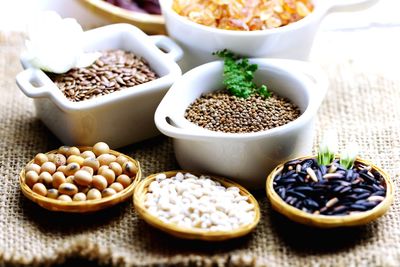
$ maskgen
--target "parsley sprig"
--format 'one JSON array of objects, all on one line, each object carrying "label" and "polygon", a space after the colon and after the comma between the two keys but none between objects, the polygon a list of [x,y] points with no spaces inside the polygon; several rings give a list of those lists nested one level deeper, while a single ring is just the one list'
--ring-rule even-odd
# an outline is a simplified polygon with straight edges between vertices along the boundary
[{"label": "parsley sprig", "polygon": [[270,96],[271,94],[265,85],[261,85],[259,88],[253,81],[255,72],[258,68],[258,64],[250,64],[248,58],[240,58],[230,51],[226,49],[220,51],[214,52],[213,55],[216,55],[224,60],[224,74],[223,72],[224,81],[223,82],[229,92],[233,95],[244,98],[248,98],[249,96],[254,94],[258,94],[266,98]]}]

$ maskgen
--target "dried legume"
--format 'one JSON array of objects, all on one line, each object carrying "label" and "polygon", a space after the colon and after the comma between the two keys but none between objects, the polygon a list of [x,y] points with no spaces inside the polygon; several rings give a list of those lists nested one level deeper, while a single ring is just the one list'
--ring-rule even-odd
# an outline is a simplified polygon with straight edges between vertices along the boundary
[{"label": "dried legume", "polygon": [[[130,185],[136,176],[138,170],[137,166],[122,155],[118,157],[108,153],[111,151],[106,143],[101,142],[94,145],[96,154],[92,151],[81,151],[76,147],[61,146],[56,153],[46,155],[42,153],[36,155],[33,163],[28,164],[25,168],[25,183],[35,192],[43,196],[64,201],[82,201],[110,196],[122,191]],[[122,164],[125,166],[124,171],[130,175],[122,174],[123,170]],[[118,175],[118,182],[114,181]]]},{"label": "dried legume", "polygon": [[144,204],[149,213],[167,223],[173,223],[186,228],[204,229],[211,231],[229,231],[249,224],[254,220],[255,214],[254,205],[248,202],[248,197],[240,194],[239,188],[235,187],[224,187],[218,182],[211,179],[207,176],[202,176],[198,177],[189,173],[184,174],[178,173],[173,177],[167,178],[165,174],[160,174],[156,176],[156,180],[149,185]]},{"label": "dried legume", "polygon": [[345,215],[357,212],[369,210],[373,208],[383,201],[386,194],[386,189],[383,177],[376,171],[371,169],[371,166],[366,166],[356,161],[352,169],[347,170],[339,164],[339,159],[326,166],[318,164],[316,159],[312,159],[298,160],[291,161],[285,164],[283,170],[274,177],[273,187],[276,192],[286,203],[306,212],[315,214],[330,215]]}]

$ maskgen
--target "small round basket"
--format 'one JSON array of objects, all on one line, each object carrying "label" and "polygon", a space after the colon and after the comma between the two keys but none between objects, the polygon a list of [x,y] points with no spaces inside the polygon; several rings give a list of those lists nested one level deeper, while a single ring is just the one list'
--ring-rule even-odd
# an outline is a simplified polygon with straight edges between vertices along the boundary
[{"label": "small round basket", "polygon": [[[125,201],[132,196],[134,189],[142,177],[141,170],[139,162],[130,157],[126,155],[110,149],[109,153],[116,156],[122,155],[126,157],[129,161],[134,162],[138,167],[138,171],[135,177],[130,185],[123,190],[114,195],[100,199],[92,200],[78,201],[74,201],[70,202],[61,200],[53,199],[46,197],[40,195],[32,191],[32,190],[25,182],[25,170],[23,169],[20,173],[19,180],[21,189],[24,195],[29,199],[46,209],[53,211],[77,213],[81,213],[92,212],[104,209]],[[82,151],[92,150],[92,147],[77,147]],[[54,150],[46,153],[46,154],[57,153],[58,150]],[[28,164],[34,163],[32,159]]]},{"label": "small round basket", "polygon": [[[209,176],[212,180],[220,182],[224,187],[234,186],[239,188],[241,195],[248,197],[248,202],[254,205],[255,215],[253,222],[240,228],[230,231],[210,231],[203,229],[194,229],[184,228],[172,223],[166,223],[157,217],[150,214],[144,206],[145,197],[151,182],[153,182],[158,174],[152,174],[141,181],[137,186],[134,193],[134,206],[136,211],[139,215],[142,218],[151,225],[156,228],[174,236],[185,239],[192,239],[210,241],[221,241],[240,237],[246,235],[254,229],[260,220],[260,211],[258,203],[254,197],[243,187],[225,178],[213,176]],[[175,176],[178,172],[185,173],[190,173],[199,176],[202,174],[186,171],[170,171],[166,172],[162,172],[169,178]]]},{"label": "small round basket", "polygon": [[[296,208],[286,203],[276,192],[273,187],[273,182],[278,174],[283,170],[285,163],[278,165],[270,174],[267,179],[266,186],[266,192],[272,206],[272,208],[286,217],[296,222],[313,227],[324,228],[349,227],[363,225],[373,221],[387,212],[394,198],[394,186],[388,174],[378,167],[370,162],[357,157],[356,162],[368,166],[370,166],[383,177],[386,189],[386,195],[383,201],[372,209],[355,214],[334,216],[326,215],[321,215],[311,214]],[[306,156],[290,160],[290,161],[316,158],[316,156]]]},{"label": "small round basket", "polygon": [[141,29],[147,33],[152,34],[165,34],[166,32],[164,22],[164,18],[160,15],[147,14],[128,10],[119,7],[102,0],[80,0],[84,5],[93,12],[106,19],[112,21],[116,23],[129,23],[136,26]]}]

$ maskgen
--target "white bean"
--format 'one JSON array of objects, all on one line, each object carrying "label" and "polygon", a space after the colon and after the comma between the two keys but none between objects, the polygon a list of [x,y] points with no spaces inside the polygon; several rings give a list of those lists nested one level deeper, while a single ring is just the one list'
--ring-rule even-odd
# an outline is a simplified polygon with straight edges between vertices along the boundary
[{"label": "white bean", "polygon": [[214,181],[208,176],[203,176],[198,177],[189,173],[178,173],[173,177],[167,178],[165,174],[158,174],[148,188],[148,192],[145,197],[145,207],[152,215],[157,217],[167,223],[173,223],[186,228],[200,228],[212,231],[228,231],[239,227],[251,223],[255,216],[254,205],[248,202],[248,197],[241,195],[239,188],[233,186],[226,188],[218,182]]}]

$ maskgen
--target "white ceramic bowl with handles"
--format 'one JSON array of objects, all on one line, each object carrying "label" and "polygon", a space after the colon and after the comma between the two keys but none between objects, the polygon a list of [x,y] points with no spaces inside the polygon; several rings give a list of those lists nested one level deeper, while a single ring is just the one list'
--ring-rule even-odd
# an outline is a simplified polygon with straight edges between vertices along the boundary
[{"label": "white ceramic bowl with handles", "polygon": [[171,7],[173,0],[164,0],[160,2],[168,34],[184,49],[185,55],[180,64],[184,71],[204,63],[217,59],[211,53],[226,48],[240,55],[248,57],[268,57],[307,60],[316,33],[319,27],[321,20],[328,14],[334,12],[362,10],[378,2],[378,0],[312,0],[315,6],[313,12],[299,21],[289,25],[277,28],[259,31],[236,31],[219,29],[198,24],[188,19],[177,14]]},{"label": "white ceramic bowl with handles", "polygon": [[[39,69],[32,68],[27,61],[25,55],[20,58],[25,70],[18,74],[16,78],[17,84],[23,93],[34,100],[37,115],[44,123],[65,145],[92,145],[99,141],[107,142],[111,147],[116,148],[149,138],[159,134],[154,124],[154,113],[158,104],[175,80],[181,76],[181,71],[176,62],[183,56],[182,50],[172,40],[165,36],[149,36],[134,26],[127,24],[115,24],[84,32],[85,51],[98,51],[114,49],[120,49],[130,51],[144,58],[158,75],[158,79],[139,85],[96,98],[78,102],[69,101],[45,73]],[[159,48],[166,52],[162,52]]]},{"label": "white ceramic bowl with handles", "polygon": [[158,129],[164,134],[173,138],[175,154],[178,162],[183,169],[191,170],[203,173],[211,173],[231,178],[249,188],[263,188],[267,174],[278,164],[301,155],[307,155],[311,153],[314,134],[314,121],[319,107],[326,93],[328,86],[328,81],[324,73],[317,67],[310,63],[283,59],[251,59],[250,62],[258,64],[259,68],[256,73],[255,80],[258,85],[265,84],[273,91],[280,95],[289,99],[299,107],[302,113],[300,117],[285,125],[265,131],[250,133],[226,133],[213,131],[202,128],[190,122],[184,118],[185,111],[192,102],[204,93],[222,89],[223,62],[217,61],[205,64],[191,70],[177,80],[162,100],[155,113],[155,122]]}]

